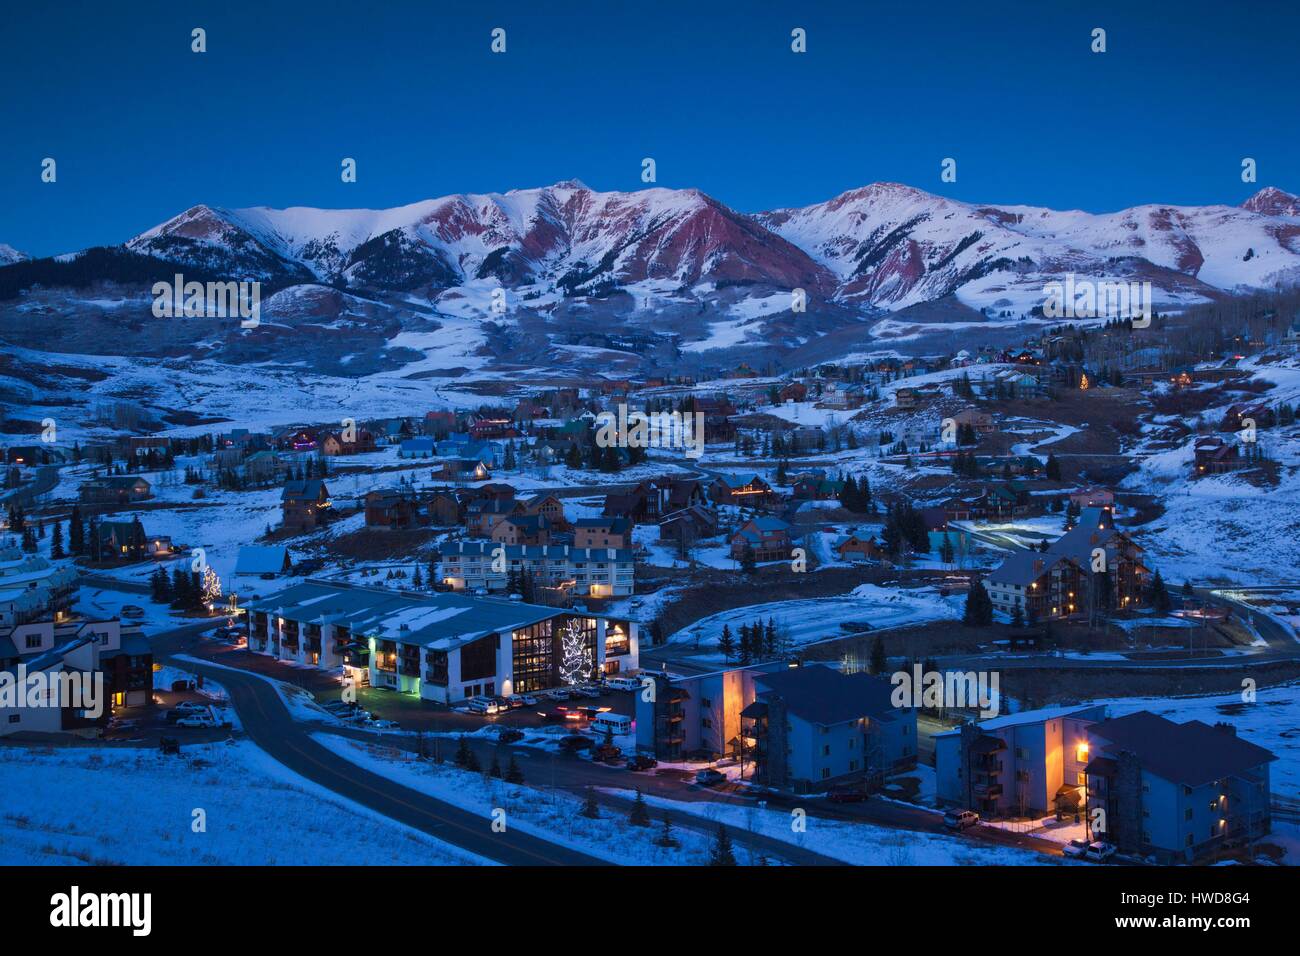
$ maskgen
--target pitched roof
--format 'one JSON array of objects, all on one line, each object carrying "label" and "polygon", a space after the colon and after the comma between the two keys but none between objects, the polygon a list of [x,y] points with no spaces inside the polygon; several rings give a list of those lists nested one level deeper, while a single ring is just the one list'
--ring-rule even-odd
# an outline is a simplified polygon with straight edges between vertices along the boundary
[{"label": "pitched roof", "polygon": [[1138,712],[1092,725],[1088,729],[1089,737],[1096,736],[1107,742],[1106,750],[1112,753],[1127,751],[1135,754],[1145,770],[1170,781],[1190,786],[1199,786],[1258,767],[1277,758],[1271,751],[1237,737],[1234,733],[1195,720],[1179,724],[1147,711]]},{"label": "pitched roof", "polygon": [[867,717],[878,719],[893,719],[897,712],[891,701],[893,688],[889,681],[861,672],[847,675],[827,665],[812,664],[754,676],[755,682],[765,688],[755,695],[760,698],[780,697],[792,714],[808,722],[821,725],[831,725]]},{"label": "pitched roof", "polygon": [[250,574],[279,573],[284,570],[288,561],[288,548],[281,546],[268,546],[248,545],[239,547],[235,574]]},{"label": "pitched roof", "polygon": [[1011,553],[997,568],[987,574],[988,581],[998,583],[1024,586],[1036,581],[1055,567],[1060,562],[1070,560],[1067,555],[1056,553],[1023,550]]}]

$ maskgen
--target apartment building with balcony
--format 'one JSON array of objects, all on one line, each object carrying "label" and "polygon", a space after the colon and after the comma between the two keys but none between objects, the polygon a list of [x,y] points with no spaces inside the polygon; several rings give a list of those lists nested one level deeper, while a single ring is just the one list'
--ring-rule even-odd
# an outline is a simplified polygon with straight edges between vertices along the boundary
[{"label": "apartment building with balcony", "polygon": [[1121,852],[1151,857],[1163,864],[1204,860],[1223,850],[1248,844],[1271,831],[1270,763],[1277,758],[1272,752],[1238,737],[1230,723],[1210,725],[1195,720],[1180,724],[1145,711],[1093,724],[1087,728],[1091,759],[1086,766],[1088,821],[1096,809],[1103,810],[1104,832],[1093,835],[1113,842]]},{"label": "apartment building with balcony", "polygon": [[628,673],[638,669],[639,633],[637,623],[629,619],[527,604],[520,601],[450,592],[420,593],[311,580],[247,605],[250,651],[330,670],[337,669],[361,682],[445,704],[475,696],[533,692],[559,685],[564,641],[581,641],[594,674]]},{"label": "apartment building with balcony", "polygon": [[914,766],[917,753],[916,710],[893,707],[890,682],[862,673],[846,674],[824,663],[794,666],[784,660],[676,678],[654,673],[654,694],[636,696],[636,747],[663,760],[738,758],[746,776],[764,785],[795,792],[810,792],[845,783],[878,783],[887,774]]},{"label": "apartment building with balcony", "polygon": [[505,591],[511,578],[529,573],[540,586],[565,590],[576,596],[603,598],[631,595],[635,587],[635,558],[631,549],[609,548],[582,548],[566,545],[512,545],[478,541],[447,542],[441,546],[441,581],[456,590]]},{"label": "apartment building with balcony", "polygon": [[1105,718],[1105,705],[1075,706],[1032,710],[965,725],[934,736],[937,798],[943,803],[973,810],[986,817],[1040,816],[1049,812],[1073,813],[1083,805],[1088,750],[1087,725]]},{"label": "apartment building with balcony", "polygon": [[97,718],[73,707],[48,707],[0,706],[0,736],[24,732],[94,734],[106,723],[114,710],[124,707],[147,706],[152,703],[153,681],[153,658],[150,644],[137,627],[117,620],[47,619],[0,628],[0,670],[16,680],[19,673],[34,674],[40,671],[47,677],[76,672],[89,675],[103,674],[102,712]]},{"label": "apartment building with balcony", "polygon": [[1069,555],[1025,550],[1013,553],[998,567],[987,574],[984,583],[994,609],[1013,616],[1018,608],[1026,620],[1035,621],[1064,618],[1083,611],[1085,607],[1084,592],[1085,571]]}]

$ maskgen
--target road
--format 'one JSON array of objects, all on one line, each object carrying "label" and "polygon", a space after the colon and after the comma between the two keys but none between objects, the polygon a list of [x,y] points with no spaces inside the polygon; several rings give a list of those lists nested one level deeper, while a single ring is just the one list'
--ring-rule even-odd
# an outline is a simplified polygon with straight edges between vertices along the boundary
[{"label": "road", "polygon": [[457,847],[502,864],[529,866],[605,866],[605,861],[516,830],[493,834],[488,813],[476,814],[401,785],[349,762],[313,741],[303,726],[293,719],[275,687],[259,676],[185,660],[173,660],[174,653],[192,653],[194,637],[214,624],[210,621],[160,633],[154,637],[155,659],[215,681],[227,690],[246,733],[257,745],[290,770],[346,798]]},{"label": "road", "polygon": [[38,497],[50,491],[57,486],[59,479],[59,466],[53,465],[38,466],[32,481],[27,484],[0,494],[0,500],[8,503],[21,504],[24,508],[32,506]]}]

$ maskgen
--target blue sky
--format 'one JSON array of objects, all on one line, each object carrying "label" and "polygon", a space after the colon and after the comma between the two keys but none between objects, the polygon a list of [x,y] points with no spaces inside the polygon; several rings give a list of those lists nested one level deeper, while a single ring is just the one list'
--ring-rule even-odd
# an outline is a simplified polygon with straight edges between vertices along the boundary
[{"label": "blue sky", "polygon": [[[642,157],[655,157],[661,187],[698,187],[743,212],[811,203],[872,181],[899,181],[960,199],[1105,211],[1145,202],[1238,203],[1264,184],[1300,192],[1300,107],[1294,50],[1300,16],[1272,3],[1111,3],[870,3],[682,2],[340,3],[336,2],[56,3],[9,9],[0,39],[0,240],[40,256],[123,240],[192,205],[384,207],[456,192],[504,191],[577,178],[598,189],[638,189]],[[359,182],[342,184],[338,164],[345,155],[358,159]],[[1090,53],[1090,31],[1098,25],[1108,30],[1108,53]],[[48,155],[58,161],[58,183],[40,183],[40,161]],[[1245,155],[1260,163],[1256,187],[1239,179]],[[208,53],[189,52],[193,26],[208,30]],[[790,30],[808,30],[808,53],[790,53]],[[489,52],[491,29],[507,29],[507,54]],[[957,183],[940,182],[940,161],[957,158]]]}]

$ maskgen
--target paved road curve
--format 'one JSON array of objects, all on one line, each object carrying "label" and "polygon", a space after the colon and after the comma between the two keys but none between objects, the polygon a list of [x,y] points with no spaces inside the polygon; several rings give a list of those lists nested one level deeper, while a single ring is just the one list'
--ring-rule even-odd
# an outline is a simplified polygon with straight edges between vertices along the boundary
[{"label": "paved road curve", "polygon": [[[247,734],[256,744],[285,766],[304,777],[377,812],[465,850],[503,864],[530,866],[605,866],[605,861],[519,831],[491,832],[489,815],[469,812],[365,770],[314,742],[290,715],[275,687],[258,675],[167,658],[176,667],[201,674],[226,688]],[[197,629],[187,627],[156,636],[155,644],[193,632]]]}]

